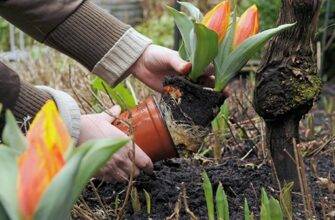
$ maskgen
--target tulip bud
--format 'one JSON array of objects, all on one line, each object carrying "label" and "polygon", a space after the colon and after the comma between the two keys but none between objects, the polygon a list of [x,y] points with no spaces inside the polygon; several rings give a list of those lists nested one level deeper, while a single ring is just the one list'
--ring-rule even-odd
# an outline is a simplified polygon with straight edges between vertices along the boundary
[{"label": "tulip bud", "polygon": [[18,184],[18,191],[19,203],[23,219],[32,219],[42,195],[49,185],[54,177],[62,168],[65,164],[64,155],[70,143],[70,137],[58,111],[54,102],[48,101],[36,116],[27,134],[28,148],[19,158],[18,165],[19,169]]},{"label": "tulip bud", "polygon": [[258,9],[256,5],[253,5],[245,11],[241,17],[238,20],[236,27],[234,40],[233,47],[236,48],[241,44],[247,39],[252,36],[257,34],[259,31],[259,16]]},{"label": "tulip bud", "polygon": [[227,32],[229,24],[231,11],[230,1],[229,0],[225,0],[216,6],[210,11],[206,14],[202,22],[205,26],[214,31],[218,34],[219,40],[219,42],[223,40]]}]

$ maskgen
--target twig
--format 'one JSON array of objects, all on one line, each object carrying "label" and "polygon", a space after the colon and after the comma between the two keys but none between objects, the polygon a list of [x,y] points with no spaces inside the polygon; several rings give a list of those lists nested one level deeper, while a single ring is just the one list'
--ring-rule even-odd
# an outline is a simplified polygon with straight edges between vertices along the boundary
[{"label": "twig", "polygon": [[[122,206],[120,210],[117,214],[117,220],[121,220],[123,217],[124,211],[128,203],[130,196],[133,185],[133,181],[134,179],[136,166],[135,163],[135,143],[132,135],[132,152],[133,156],[132,161],[132,171],[129,180],[126,192],[126,196]],[[130,133],[133,134],[133,128],[131,125],[130,129]]]},{"label": "twig", "polygon": [[170,216],[165,219],[167,220],[179,220],[180,216],[180,211],[182,203],[181,200],[182,196],[182,192],[181,191],[178,197],[178,199],[175,206],[174,211]]},{"label": "twig", "polygon": [[75,205],[73,209],[73,210],[81,219],[90,220],[95,220],[94,216],[93,219],[90,215],[90,213],[89,213],[85,210],[80,208],[79,206]]},{"label": "twig", "polygon": [[99,203],[102,209],[106,216],[106,217],[108,216],[108,212],[106,208],[106,206],[103,202],[95,186],[94,187],[94,182],[93,184],[92,180],[90,180],[90,184],[92,188],[92,190],[98,200]]},{"label": "twig", "polygon": [[182,183],[182,195],[183,201],[185,208],[186,213],[189,214],[192,220],[197,220],[198,218],[196,216],[189,208],[187,200],[186,189],[185,183]]},{"label": "twig", "polygon": [[303,194],[303,200],[305,212],[305,215],[306,219],[312,219],[314,214],[315,217],[315,209],[308,186],[306,176],[304,163],[301,157],[301,153],[299,148],[297,146],[296,140],[297,139],[293,138],[293,142],[295,157],[296,162],[297,166],[298,175],[302,196]]},{"label": "twig", "polygon": [[261,134],[260,130],[259,130],[253,121],[250,117],[248,113],[247,112],[247,108],[245,108],[241,102],[239,102],[241,101],[237,99],[238,106],[239,104],[244,112],[245,110],[245,115],[248,119],[249,121],[257,132],[259,134]]},{"label": "twig", "polygon": [[317,155],[325,148],[334,140],[334,137],[331,137],[330,139],[326,141],[323,145],[313,150],[309,153],[308,152],[306,156],[309,157],[313,157]]}]

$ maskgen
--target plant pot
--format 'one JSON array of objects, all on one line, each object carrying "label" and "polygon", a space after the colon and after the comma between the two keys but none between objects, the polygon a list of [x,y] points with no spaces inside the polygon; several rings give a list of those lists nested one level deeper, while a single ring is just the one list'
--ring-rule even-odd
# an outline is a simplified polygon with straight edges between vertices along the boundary
[{"label": "plant pot", "polygon": [[154,162],[175,157],[178,155],[172,139],[163,118],[160,110],[154,98],[150,97],[138,105],[135,109],[122,113],[118,119],[112,124],[117,127],[124,132],[129,135],[133,134],[134,141],[151,159]]}]

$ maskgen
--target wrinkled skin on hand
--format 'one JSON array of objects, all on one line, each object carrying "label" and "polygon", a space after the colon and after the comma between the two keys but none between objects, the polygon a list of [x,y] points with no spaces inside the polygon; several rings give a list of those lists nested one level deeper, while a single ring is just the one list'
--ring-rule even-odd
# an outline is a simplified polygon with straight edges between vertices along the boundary
[{"label": "wrinkled skin on hand", "polygon": [[[135,177],[139,176],[140,170],[142,170],[150,174],[153,170],[153,164],[151,160],[139,147],[135,145],[135,153],[133,150],[133,143],[128,143],[128,144],[116,153],[115,153],[107,164],[101,171],[98,176],[101,177],[105,180],[111,182],[127,182],[133,172]],[[117,116],[118,117],[122,109],[118,106],[115,106],[108,111],[98,114],[81,115],[81,125],[80,132],[79,145],[87,141],[96,139],[111,138],[116,138],[125,137],[128,136],[111,124]]]}]

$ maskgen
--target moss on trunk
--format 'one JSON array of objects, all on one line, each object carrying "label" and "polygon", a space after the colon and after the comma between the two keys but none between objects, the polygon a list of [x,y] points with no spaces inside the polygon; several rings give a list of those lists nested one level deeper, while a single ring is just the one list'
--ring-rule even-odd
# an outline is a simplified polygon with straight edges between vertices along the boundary
[{"label": "moss on trunk", "polygon": [[256,78],[257,82],[255,92],[254,104],[257,112],[266,122],[267,126],[267,143],[274,161],[279,180],[283,183],[293,181],[297,190],[299,188],[297,170],[294,162],[293,137],[299,144],[299,122],[304,115],[312,108],[314,102],[320,93],[322,84],[318,74],[315,49],[315,43],[314,39],[316,31],[321,0],[282,0],[282,7],[279,17],[278,24],[292,23],[297,22],[294,27],[280,34],[272,39],[268,46]]}]

